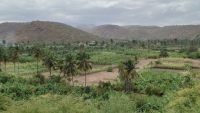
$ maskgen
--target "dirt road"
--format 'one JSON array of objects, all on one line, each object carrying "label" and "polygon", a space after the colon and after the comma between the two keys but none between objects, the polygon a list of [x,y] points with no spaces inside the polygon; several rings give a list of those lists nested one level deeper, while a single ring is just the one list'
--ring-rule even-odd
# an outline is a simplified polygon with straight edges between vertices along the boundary
[{"label": "dirt road", "polygon": [[[108,81],[113,81],[117,79],[118,75],[118,69],[116,68],[112,70],[114,71],[113,72],[109,72],[105,71],[94,73],[89,74],[86,76],[87,78],[87,85],[93,85],[97,84],[101,81],[105,82]],[[141,59],[143,60],[139,60],[139,62],[136,66],[137,71],[144,69],[150,62],[155,61],[154,59]],[[74,81],[75,85],[84,85],[85,79],[85,76],[76,76],[75,78],[74,76]],[[45,76],[45,77],[49,77],[49,72],[45,72],[41,74]]]},{"label": "dirt road", "polygon": [[[97,84],[101,81],[105,81],[103,82],[109,81],[113,81],[117,79],[118,75],[118,70],[117,68],[112,71],[114,72],[109,72],[105,71],[89,74],[87,76],[87,85],[92,85]],[[139,61],[139,62],[136,66],[137,71],[144,69],[150,62],[155,61],[154,59],[143,59]],[[75,82],[75,84],[79,85],[83,85],[85,80],[85,76],[78,76],[74,78]]]}]

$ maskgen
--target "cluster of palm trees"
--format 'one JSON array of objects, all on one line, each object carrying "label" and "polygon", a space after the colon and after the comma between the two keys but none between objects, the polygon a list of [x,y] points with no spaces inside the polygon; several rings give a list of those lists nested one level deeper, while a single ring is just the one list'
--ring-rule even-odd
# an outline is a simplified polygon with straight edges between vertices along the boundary
[{"label": "cluster of palm trees", "polygon": [[[66,77],[70,77],[74,85],[74,82],[73,77],[77,75],[79,71],[80,72],[84,72],[85,78],[85,87],[86,85],[86,73],[90,70],[92,69],[92,63],[88,60],[90,60],[90,56],[83,50],[76,54],[76,55],[69,52],[67,55],[64,55],[65,58],[58,58],[54,51],[54,53],[48,49],[42,48],[38,45],[36,45],[32,47],[31,46],[29,51],[36,60],[37,65],[36,66],[37,71],[37,75],[39,75],[39,63],[41,59],[42,61],[44,66],[47,67],[48,70],[50,74],[51,77],[52,73],[52,70],[59,70],[60,72],[59,77],[63,72],[63,76]],[[14,68],[14,73],[16,70],[16,63],[18,63],[18,73],[19,71],[19,58],[22,52],[22,50],[18,47],[20,46],[16,46],[12,47],[0,47],[0,71],[2,71],[2,63],[5,65],[4,70],[6,73],[7,62],[13,62]]]},{"label": "cluster of palm trees", "polygon": [[6,67],[7,65],[8,60],[9,61],[13,62],[14,66],[14,73],[16,70],[16,64],[18,61],[20,53],[19,47],[17,46],[13,47],[0,47],[0,71],[2,71],[2,63],[3,61],[5,68],[4,66],[5,73],[7,69]]},{"label": "cluster of palm trees", "polygon": [[[85,78],[85,87],[86,85],[86,75],[88,71],[92,69],[92,63],[89,61],[90,57],[85,51],[82,51],[75,55],[69,52],[66,56],[65,54],[65,58],[63,59],[56,60],[55,54],[54,56],[51,52],[45,52],[47,53],[43,58],[43,63],[48,69],[51,77],[52,73],[52,69],[61,71],[59,77],[63,72],[63,77],[70,77],[73,84],[74,86],[74,75],[75,77],[78,73],[78,71],[80,71],[84,72]],[[35,55],[35,56],[39,57],[36,55]]]}]

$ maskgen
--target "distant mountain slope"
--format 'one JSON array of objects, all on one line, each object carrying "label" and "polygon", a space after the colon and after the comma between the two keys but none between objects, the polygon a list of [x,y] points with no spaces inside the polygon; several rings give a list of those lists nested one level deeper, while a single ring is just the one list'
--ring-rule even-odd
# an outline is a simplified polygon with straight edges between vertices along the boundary
[{"label": "distant mountain slope", "polygon": [[15,35],[17,30],[22,29],[20,28],[24,27],[25,24],[23,23],[3,23],[1,24],[0,25],[0,40],[6,40],[10,42],[15,42],[16,40],[16,35]]},{"label": "distant mountain slope", "polygon": [[100,37],[102,37],[110,39],[112,38],[113,39],[127,39],[132,37],[129,37],[131,33],[132,32],[128,29],[121,27],[117,25],[100,25],[102,26],[98,26],[93,29],[90,31],[88,31]]},{"label": "distant mountain slope", "polygon": [[162,39],[180,39],[187,38],[191,39],[195,38],[199,33],[200,35],[200,25],[186,25],[168,26],[161,27],[155,26],[142,26],[134,25],[126,26],[108,25],[100,25],[102,26],[97,26],[92,29],[87,32],[89,32],[100,37],[104,37],[108,39],[123,39],[134,40],[132,39],[139,40],[143,40]]},{"label": "distant mountain slope", "polygon": [[25,41],[23,42],[30,41],[34,41],[55,42],[66,42],[85,41],[95,40],[99,40],[101,39],[96,36],[91,34],[73,27],[71,26],[60,23],[55,22],[37,21],[32,21],[34,22],[26,23],[6,23],[0,24],[0,39],[4,39],[11,42],[18,42]]}]

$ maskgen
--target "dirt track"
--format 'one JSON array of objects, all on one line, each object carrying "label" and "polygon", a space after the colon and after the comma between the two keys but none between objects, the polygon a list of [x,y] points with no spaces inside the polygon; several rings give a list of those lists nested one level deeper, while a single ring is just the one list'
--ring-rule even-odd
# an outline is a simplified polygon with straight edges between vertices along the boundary
[{"label": "dirt track", "polygon": [[[113,72],[109,72],[105,71],[89,74],[87,76],[87,85],[93,85],[99,83],[101,81],[113,81],[117,79],[118,75],[118,69],[114,69]],[[137,71],[138,71],[145,68],[145,66],[146,66],[152,61],[156,61],[152,59],[142,59],[144,60],[140,60],[138,64],[136,65]],[[75,84],[83,85],[84,83],[85,77],[83,76],[78,76],[76,77],[75,78]]]},{"label": "dirt track", "polygon": [[[118,69],[116,68],[112,70],[114,71],[113,72],[109,72],[105,71],[94,73],[89,74],[86,76],[87,78],[87,85],[93,85],[97,84],[101,81],[113,81],[117,79],[118,75]],[[154,59],[141,59],[143,60],[139,60],[139,62],[136,66],[137,71],[144,69],[150,62],[155,61]],[[74,77],[75,86],[76,85],[84,85],[85,77],[85,76],[78,76]],[[45,72],[41,74],[47,77],[49,76],[49,72]]]}]

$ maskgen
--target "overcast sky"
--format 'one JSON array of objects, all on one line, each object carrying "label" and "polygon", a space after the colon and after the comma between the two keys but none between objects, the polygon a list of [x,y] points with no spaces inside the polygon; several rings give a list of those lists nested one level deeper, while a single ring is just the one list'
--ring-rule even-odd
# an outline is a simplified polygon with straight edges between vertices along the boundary
[{"label": "overcast sky", "polygon": [[72,25],[85,24],[93,24],[97,25],[104,24],[115,24],[126,25],[130,24],[135,25],[167,25],[190,24],[200,24],[200,0],[0,0],[0,22],[15,21],[20,22],[27,21],[40,20],[55,21],[64,23]]}]

